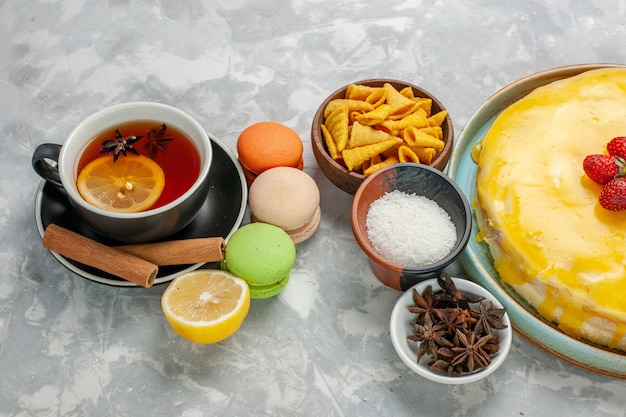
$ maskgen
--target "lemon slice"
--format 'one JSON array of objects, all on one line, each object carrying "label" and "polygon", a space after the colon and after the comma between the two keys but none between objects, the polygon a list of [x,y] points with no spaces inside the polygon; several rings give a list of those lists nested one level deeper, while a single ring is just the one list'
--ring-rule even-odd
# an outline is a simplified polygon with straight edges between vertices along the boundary
[{"label": "lemon slice", "polygon": [[162,169],[156,162],[144,156],[129,155],[121,158],[114,162],[112,156],[102,156],[87,164],[80,172],[77,181],[77,186],[80,193],[87,202],[101,209],[118,212],[131,213],[143,211],[148,209],[155,204],[162,192],[165,184],[165,177]]},{"label": "lemon slice", "polygon": [[165,290],[161,299],[162,308],[166,319],[174,331],[179,335],[193,342],[206,344],[220,342],[233,334],[239,329],[249,310],[250,300],[249,288],[245,281],[221,270],[202,269],[183,274],[174,279]]}]

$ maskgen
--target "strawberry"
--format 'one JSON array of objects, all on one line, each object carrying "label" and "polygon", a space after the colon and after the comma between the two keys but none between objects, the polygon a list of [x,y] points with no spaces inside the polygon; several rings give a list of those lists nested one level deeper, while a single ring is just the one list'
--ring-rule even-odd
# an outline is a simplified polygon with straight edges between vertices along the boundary
[{"label": "strawberry", "polygon": [[593,154],[586,157],[583,162],[583,168],[586,174],[595,182],[601,185],[604,185],[614,178],[623,177],[625,173],[625,169],[626,162],[621,157],[610,155]]},{"label": "strawberry", "polygon": [[601,206],[607,210],[616,211],[626,210],[626,179],[622,178],[618,178],[610,181],[603,187],[599,197],[599,202]]},{"label": "strawberry", "polygon": [[611,155],[617,156],[626,159],[626,137],[620,136],[621,137],[616,137],[610,140],[607,145],[607,152]]}]

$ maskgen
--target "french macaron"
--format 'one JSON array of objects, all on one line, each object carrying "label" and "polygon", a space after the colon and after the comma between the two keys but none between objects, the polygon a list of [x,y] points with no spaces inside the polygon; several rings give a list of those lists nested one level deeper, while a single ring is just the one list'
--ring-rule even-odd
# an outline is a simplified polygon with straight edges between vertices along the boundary
[{"label": "french macaron", "polygon": [[292,129],[280,123],[269,121],[263,121],[251,125],[242,131],[237,142],[238,160],[246,178],[247,184],[251,185],[258,175],[271,168],[285,166],[303,169],[303,143],[298,134]]},{"label": "french macaron", "polygon": [[290,236],[295,243],[303,242],[314,234],[319,225],[321,216],[319,188],[313,178],[303,171],[293,167],[275,167],[262,172],[251,185],[249,189],[248,200],[252,221],[267,223],[281,228]]},{"label": "french macaron", "polygon": [[280,228],[271,224],[257,222],[248,224],[237,229],[227,241],[221,268],[244,280],[248,283],[251,298],[258,299],[268,298],[276,295],[282,291],[288,283],[296,257],[296,249],[294,243],[287,233]]}]

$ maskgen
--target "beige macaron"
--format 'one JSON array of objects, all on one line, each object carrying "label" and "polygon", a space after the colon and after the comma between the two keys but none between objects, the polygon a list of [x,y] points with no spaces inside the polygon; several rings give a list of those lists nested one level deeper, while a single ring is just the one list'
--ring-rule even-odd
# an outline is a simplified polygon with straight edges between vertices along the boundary
[{"label": "beige macaron", "polygon": [[279,227],[287,232],[296,244],[302,242],[314,234],[318,227],[321,217],[319,188],[313,178],[303,171],[292,167],[275,167],[262,172],[255,180],[250,187],[248,195],[252,221],[268,223]]}]

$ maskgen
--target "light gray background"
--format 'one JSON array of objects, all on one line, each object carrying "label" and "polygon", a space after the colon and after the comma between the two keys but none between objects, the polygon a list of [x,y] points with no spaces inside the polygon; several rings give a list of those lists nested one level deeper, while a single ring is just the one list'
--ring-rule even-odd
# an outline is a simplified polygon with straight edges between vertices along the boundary
[{"label": "light gray background", "polygon": [[[578,369],[548,355],[516,334],[508,361],[485,381],[465,386],[434,385],[408,371],[395,354],[389,338],[388,319],[399,292],[381,286],[368,269],[366,258],[353,239],[349,219],[350,196],[335,188],[318,170],[310,148],[310,125],[317,106],[337,87],[365,78],[386,77],[411,81],[434,93],[448,107],[457,134],[489,96],[508,83],[541,70],[577,63],[626,63],[626,7],[622,1],[508,0],[423,1],[269,0],[107,0],[0,0],[0,351],[0,416],[128,416],[151,415],[195,417],[204,415],[311,416],[465,416],[501,417],[570,415],[591,416],[625,416],[626,383]],[[65,270],[43,247],[35,225],[34,200],[39,179],[30,167],[30,157],[38,143],[60,142],[81,119],[104,106],[131,100],[150,100],[175,105],[191,114],[234,151],[238,135],[247,125],[264,120],[280,121],[296,130],[305,143],[305,170],[317,180],[322,194],[322,223],[314,238],[300,245],[291,283],[278,298],[253,302],[247,319],[238,334],[218,345],[196,346],[174,335],[161,315],[160,300],[165,284],[149,289],[111,287],[94,283]]]}]

